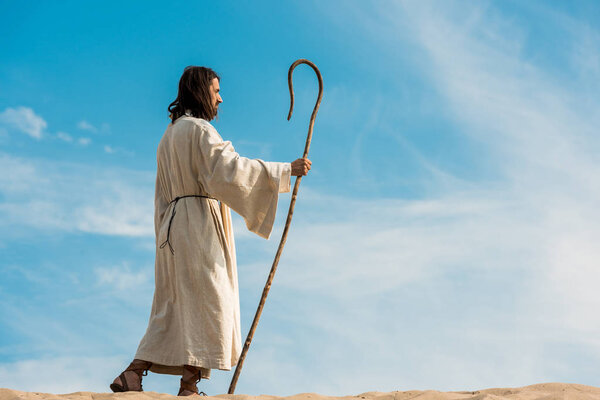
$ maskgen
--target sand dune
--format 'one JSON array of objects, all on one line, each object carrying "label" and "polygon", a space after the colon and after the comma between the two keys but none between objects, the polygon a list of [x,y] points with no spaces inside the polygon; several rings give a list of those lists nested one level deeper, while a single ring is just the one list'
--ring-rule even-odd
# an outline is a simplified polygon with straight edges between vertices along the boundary
[{"label": "sand dune", "polygon": [[[454,392],[424,391],[367,392],[359,395],[334,397],[321,395],[313,393],[304,393],[286,397],[271,396],[267,395],[253,396],[240,394],[236,395],[223,394],[214,396],[202,397],[207,400],[215,399],[238,400],[277,400],[281,399],[292,400],[438,400],[491,400],[500,399],[523,400],[600,400],[600,388],[576,384],[550,383],[546,383],[517,388],[495,388],[476,391]],[[171,400],[178,397],[172,395],[153,392],[104,393],[84,392],[78,392],[66,394],[52,394],[32,392],[25,392],[8,389],[0,389],[0,400],[14,400],[19,399],[36,400],[144,400],[167,399]]]}]

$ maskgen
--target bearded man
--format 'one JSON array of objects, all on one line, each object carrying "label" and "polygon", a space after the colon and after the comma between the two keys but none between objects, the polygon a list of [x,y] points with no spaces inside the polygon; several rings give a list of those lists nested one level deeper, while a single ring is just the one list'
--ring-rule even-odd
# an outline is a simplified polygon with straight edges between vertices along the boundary
[{"label": "bearded man", "polygon": [[185,69],[179,82],[178,97],[168,108],[172,122],[168,126],[158,146],[154,217],[156,241],[155,290],[149,323],[132,362],[109,386],[115,392],[142,391],[142,377],[149,370],[156,373],[182,375],[178,396],[198,395],[197,383],[202,379],[209,379],[211,369],[229,370],[237,364],[241,348],[240,312],[234,239],[229,207],[243,217],[249,230],[268,240],[274,223],[279,193],[289,192],[291,175],[305,176],[312,166],[309,159],[298,159],[290,163],[268,162],[240,157],[229,141],[224,141],[209,121],[216,117],[221,99],[219,76],[209,68],[190,66]]}]

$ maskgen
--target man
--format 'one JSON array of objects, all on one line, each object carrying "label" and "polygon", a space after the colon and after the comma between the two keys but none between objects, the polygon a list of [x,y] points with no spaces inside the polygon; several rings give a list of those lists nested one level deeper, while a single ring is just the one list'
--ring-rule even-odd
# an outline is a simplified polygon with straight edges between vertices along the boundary
[{"label": "man", "polygon": [[209,379],[210,369],[230,370],[237,363],[241,349],[239,298],[234,240],[229,206],[243,217],[249,230],[265,238],[269,237],[274,223],[279,193],[290,191],[290,176],[306,176],[312,165],[308,159],[298,159],[291,163],[266,162],[238,156],[230,141],[224,141],[208,121],[216,117],[221,99],[218,75],[209,68],[191,66],[185,69],[179,83],[178,97],[168,108],[172,120],[158,146],[155,198],[155,225],[156,243],[155,290],[148,328],[138,347],[134,360],[110,386],[114,392],[142,391],[142,377],[148,370],[158,373],[182,375],[179,396],[198,394],[197,383],[201,378]]}]

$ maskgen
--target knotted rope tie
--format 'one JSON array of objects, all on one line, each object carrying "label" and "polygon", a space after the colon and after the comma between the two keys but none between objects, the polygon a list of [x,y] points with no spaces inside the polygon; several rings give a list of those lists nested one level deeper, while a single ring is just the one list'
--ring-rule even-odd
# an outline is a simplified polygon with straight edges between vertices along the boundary
[{"label": "knotted rope tie", "polygon": [[170,232],[173,219],[176,213],[175,208],[176,210],[176,205],[179,200],[183,198],[192,197],[204,198],[216,200],[218,200],[209,196],[201,195],[184,195],[186,196],[181,196],[177,197],[168,204],[174,203],[173,206],[172,213],[169,222],[167,236],[166,240],[160,245],[160,249],[164,248],[168,243],[168,245],[170,250],[173,255],[174,255],[174,250],[170,242]]}]

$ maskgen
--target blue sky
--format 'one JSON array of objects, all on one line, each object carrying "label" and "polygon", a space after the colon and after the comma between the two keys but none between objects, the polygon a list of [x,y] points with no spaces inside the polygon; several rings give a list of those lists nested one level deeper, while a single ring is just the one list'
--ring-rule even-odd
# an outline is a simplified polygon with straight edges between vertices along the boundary
[{"label": "blue sky", "polygon": [[[296,58],[307,58],[319,65],[326,86],[311,148],[312,171],[302,184],[291,231],[270,296],[237,387],[237,393],[285,395],[304,392],[340,395],[411,389],[461,390],[525,385],[553,381],[599,385],[597,367],[600,363],[599,266],[600,126],[600,6],[594,1],[368,2],[73,2],[5,3],[0,18],[0,279],[0,387],[42,392],[107,391],[109,382],[129,363],[145,330],[152,300],[154,264],[153,205],[156,147],[168,122],[166,108],[176,95],[177,81],[185,65],[208,65],[220,73],[223,102],[215,127],[244,156],[288,162],[302,155],[309,117],[318,90],[313,72],[304,65],[295,70],[296,110],[288,123],[287,69]],[[276,249],[290,195],[282,195],[276,228],[269,242],[247,232],[241,219],[235,219],[243,330],[246,335]],[[144,389],[176,394],[178,378],[152,374],[144,380]],[[225,393],[232,373],[215,371],[211,380],[199,386],[209,394]]]}]

